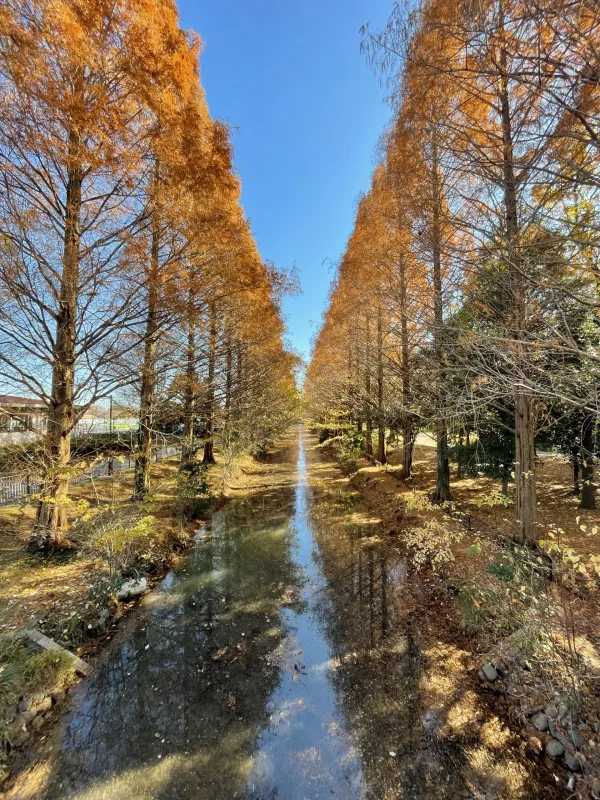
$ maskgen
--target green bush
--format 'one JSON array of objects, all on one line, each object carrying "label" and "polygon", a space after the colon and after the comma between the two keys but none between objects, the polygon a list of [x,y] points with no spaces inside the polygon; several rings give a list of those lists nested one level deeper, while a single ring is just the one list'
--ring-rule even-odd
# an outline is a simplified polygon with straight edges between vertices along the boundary
[{"label": "green bush", "polygon": [[184,520],[193,520],[205,513],[210,506],[212,496],[207,480],[207,473],[208,467],[195,459],[190,459],[182,463],[177,480],[176,497],[176,510],[179,517]]},{"label": "green bush", "polygon": [[333,439],[334,452],[345,474],[351,474],[357,470],[357,463],[363,452],[365,443],[364,436],[352,429],[347,429]]}]

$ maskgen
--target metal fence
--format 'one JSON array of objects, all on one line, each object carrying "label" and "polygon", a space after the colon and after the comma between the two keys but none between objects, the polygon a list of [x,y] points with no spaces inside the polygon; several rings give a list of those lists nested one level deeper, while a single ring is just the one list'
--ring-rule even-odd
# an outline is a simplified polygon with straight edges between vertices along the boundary
[{"label": "metal fence", "polygon": [[7,504],[20,499],[25,496],[37,493],[40,489],[40,481],[33,479],[29,476],[0,476],[0,505]]},{"label": "metal fence", "polygon": [[[41,479],[37,476],[30,476],[0,475],[0,505],[5,505],[19,500],[29,495],[35,494],[41,490]],[[118,457],[107,458],[93,466],[91,470],[80,476],[71,480],[73,485],[80,485],[93,480],[109,477],[121,471],[133,468],[135,464],[135,457],[130,454],[122,454]],[[161,461],[181,454],[181,446],[174,445],[158,448],[153,451],[152,457],[153,461]]]}]

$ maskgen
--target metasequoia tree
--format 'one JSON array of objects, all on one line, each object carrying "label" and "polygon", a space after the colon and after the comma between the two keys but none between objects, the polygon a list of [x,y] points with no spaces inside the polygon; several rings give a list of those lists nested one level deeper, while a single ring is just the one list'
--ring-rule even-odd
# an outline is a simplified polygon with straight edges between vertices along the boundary
[{"label": "metasequoia tree", "polygon": [[[259,442],[266,442],[286,417],[295,400],[289,386],[281,389],[277,376],[281,368],[287,381],[292,380],[295,361],[283,348],[278,296],[294,287],[274,269],[263,263],[239,203],[240,187],[232,172],[229,146],[224,128],[220,133],[212,173],[222,170],[223,174],[215,184],[217,192],[205,192],[194,219],[193,229],[202,247],[190,261],[187,278],[187,302],[182,324],[186,369],[179,381],[184,387],[184,434],[186,442],[186,459],[194,458],[201,445],[203,463],[207,465],[215,460],[214,443],[219,439],[230,457],[241,449],[256,449]],[[254,356],[261,354],[263,345],[278,351],[264,374],[252,375]],[[260,427],[256,421],[261,396],[264,392],[263,383],[269,383],[273,389],[272,400],[263,408],[264,424]]]},{"label": "metasequoia tree", "polygon": [[[519,77],[528,71],[540,31],[519,3],[481,2],[470,6],[435,3],[426,9],[423,21],[444,41],[444,49],[433,54],[422,53],[422,69],[435,75],[448,76],[458,101],[446,121],[448,143],[453,154],[456,179],[468,199],[462,225],[477,243],[488,264],[504,276],[509,291],[503,317],[490,330],[495,338],[478,329],[474,346],[467,349],[470,364],[476,364],[477,380],[486,377],[499,397],[512,396],[516,445],[515,467],[517,526],[517,540],[534,544],[537,540],[535,466],[535,446],[539,401],[545,376],[537,384],[535,365],[548,344],[540,338],[536,320],[541,309],[540,265],[546,260],[535,240],[541,243],[540,226],[544,224],[546,200],[539,187],[546,151],[554,129],[554,119],[549,119],[544,106],[546,77],[541,73],[535,86]],[[486,357],[472,361],[480,342]],[[478,263],[466,266],[472,274]],[[497,358],[490,358],[490,350],[498,351]],[[502,360],[502,371],[495,366]]]},{"label": "metasequoia tree", "polygon": [[[328,395],[337,409],[345,387],[328,372],[328,363],[340,365],[345,346],[377,317],[377,291],[388,297],[385,387],[388,424],[395,426],[397,413],[404,421],[404,474],[410,475],[410,426],[417,421],[435,431],[437,443],[436,499],[449,499],[449,440],[453,435],[459,452],[473,429],[480,435],[476,447],[484,442],[501,441],[502,483],[506,493],[512,459],[516,486],[516,540],[533,545],[537,542],[535,467],[535,436],[546,440],[567,409],[582,421],[566,448],[585,473],[583,505],[594,506],[594,442],[598,411],[598,183],[599,23],[596,7],[585,1],[571,4],[542,0],[524,4],[515,0],[426,0],[410,9],[397,5],[382,35],[365,30],[365,44],[373,61],[387,71],[396,118],[385,140],[384,171],[393,198],[385,202],[376,173],[370,195],[375,196],[367,248],[349,248],[342,261],[307,377],[307,390],[322,420]],[[364,278],[362,304],[351,294]],[[363,336],[362,354],[371,352],[372,336]],[[351,242],[360,240],[360,210]],[[396,229],[377,224],[395,217]],[[506,438],[514,435],[514,456]]]},{"label": "metasequoia tree", "polygon": [[387,290],[392,302],[396,347],[391,352],[391,357],[400,380],[400,386],[391,401],[398,410],[403,453],[402,463],[404,479],[412,477],[412,469],[414,446],[419,427],[422,423],[422,411],[419,405],[420,387],[413,385],[414,356],[418,349],[423,346],[424,310],[422,299],[428,295],[427,268],[419,259],[415,241],[418,237],[419,229],[415,230],[414,222],[415,218],[414,205],[419,203],[417,187],[422,175],[415,168],[415,160],[411,151],[411,129],[406,120],[400,117],[396,121],[388,138],[386,150],[386,180],[387,200],[385,212],[390,231],[390,243],[391,251],[388,269]]},{"label": "metasequoia tree", "polygon": [[[309,372],[307,390],[314,402],[323,403],[322,414],[331,421],[353,423],[364,438],[365,454],[382,463],[386,462],[386,427],[388,419],[386,404],[386,390],[390,356],[389,352],[390,318],[386,288],[390,233],[388,220],[382,210],[389,197],[386,193],[386,183],[381,166],[375,173],[372,191],[360,199],[355,227],[340,265],[336,282],[332,288],[330,308],[326,316],[324,327],[316,342],[313,360],[316,364],[323,357],[340,361],[340,369],[322,372],[316,367]],[[374,448],[373,435],[377,431],[377,444]]]},{"label": "metasequoia tree", "polygon": [[[220,294],[218,286],[223,280],[222,266],[239,227],[241,210],[239,206],[240,185],[233,172],[231,147],[227,128],[217,121],[211,125],[209,142],[210,146],[208,163],[204,157],[190,159],[191,208],[186,218],[187,238],[191,246],[185,262],[184,276],[185,298],[185,310],[182,316],[186,368],[184,382],[184,423],[185,451],[182,463],[195,456],[197,449],[196,422],[200,412],[198,405],[201,398],[199,351],[202,344],[202,332],[210,299],[216,302]],[[194,137],[187,147],[194,144]],[[189,132],[190,126],[186,125],[185,130]]]},{"label": "metasequoia tree", "polygon": [[[200,352],[194,327],[213,308],[212,342],[217,343],[223,313],[219,298],[240,288],[223,287],[236,268],[230,254],[240,226],[239,181],[233,173],[227,129],[210,120],[198,77],[198,39],[181,31],[173,0],[7,0],[0,6],[0,148],[2,192],[0,198],[0,383],[5,391],[38,395],[49,407],[35,539],[44,546],[59,546],[65,538],[71,465],[71,433],[78,420],[98,401],[125,387],[136,387],[141,402],[134,496],[146,496],[157,404],[177,375],[182,353],[188,353],[188,397],[198,395],[195,377],[200,365],[212,362],[212,398],[205,416],[215,419],[217,351]],[[284,351],[281,323],[272,325],[270,346],[277,350],[286,381],[293,380],[292,363]],[[260,276],[266,298],[276,290],[267,269]],[[233,331],[241,315],[227,321],[227,331]]]},{"label": "metasequoia tree", "polygon": [[[189,191],[202,191],[202,185],[191,186],[199,171],[198,161],[209,163],[210,120],[204,99],[198,85],[198,42],[191,43],[180,27],[175,4],[162,2],[160,26],[151,16],[139,21],[136,42],[144,50],[132,52],[132,64],[143,65],[140,82],[151,127],[146,155],[147,171],[144,196],[147,219],[147,250],[142,293],[145,297],[145,327],[141,368],[139,437],[134,482],[134,499],[143,499],[149,490],[159,340],[176,318],[179,304],[170,302],[173,296],[178,301],[179,263],[187,256],[190,243],[186,236],[185,215],[194,209],[189,197]],[[153,80],[145,84],[143,80],[147,63],[152,65]],[[191,142],[187,126],[194,126]]]},{"label": "metasequoia tree", "polygon": [[[88,406],[121,385],[124,376],[114,366],[134,344],[139,331],[141,310],[136,291],[136,237],[144,225],[145,210],[138,191],[144,175],[143,154],[148,130],[142,101],[128,66],[128,54],[136,18],[149,10],[143,4],[123,3],[29,0],[4,3],[0,70],[3,113],[0,125],[0,157],[2,161],[2,199],[0,203],[0,222],[4,243],[0,259],[1,328],[0,379],[19,393],[24,388],[43,399],[49,409],[45,449],[45,479],[38,508],[36,537],[44,544],[59,544],[66,524],[71,430]],[[129,337],[119,337],[126,320]]]},{"label": "metasequoia tree", "polygon": [[[412,59],[404,77],[404,101],[399,115],[397,136],[401,137],[403,127],[411,133],[401,146],[404,151],[395,166],[402,169],[408,157],[412,163],[412,170],[418,176],[413,185],[412,199],[409,206],[412,215],[414,230],[411,248],[426,271],[428,290],[424,295],[426,302],[422,312],[422,320],[428,328],[435,371],[434,394],[437,463],[435,499],[440,503],[450,500],[448,381],[447,365],[449,341],[444,334],[450,300],[460,293],[461,273],[451,254],[456,232],[453,220],[454,187],[451,175],[451,161],[445,129],[451,106],[451,96],[446,81],[436,82],[419,69],[418,54],[423,51],[429,54],[440,49],[439,39],[426,30],[416,34],[411,44]],[[402,178],[396,178],[397,191],[401,191],[400,184]]]}]

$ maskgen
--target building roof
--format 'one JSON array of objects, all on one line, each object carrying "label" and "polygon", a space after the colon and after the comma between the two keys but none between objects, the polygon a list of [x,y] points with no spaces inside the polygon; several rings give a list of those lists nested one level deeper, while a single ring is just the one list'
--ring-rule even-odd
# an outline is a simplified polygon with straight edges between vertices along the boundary
[{"label": "building roof", "polygon": [[45,403],[41,400],[32,398],[25,398],[7,395],[0,395],[0,406],[4,405],[7,406],[29,406],[44,407]]}]

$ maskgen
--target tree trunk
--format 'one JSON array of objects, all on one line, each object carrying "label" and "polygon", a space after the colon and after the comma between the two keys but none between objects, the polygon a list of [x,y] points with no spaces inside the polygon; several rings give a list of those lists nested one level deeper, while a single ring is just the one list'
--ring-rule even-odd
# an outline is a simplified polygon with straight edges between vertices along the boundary
[{"label": "tree trunk", "polygon": [[71,163],[76,165],[70,167],[67,178],[63,268],[61,277],[59,307],[57,312],[55,345],[53,354],[51,400],[49,408],[44,450],[45,476],[40,492],[41,498],[38,504],[32,543],[45,548],[60,547],[66,539],[67,518],[66,509],[69,488],[70,438],[75,421],[74,396],[74,385],[80,253],[80,223],[83,175],[81,167],[77,163],[80,156],[80,136],[75,130],[71,130],[69,137],[69,153]]},{"label": "tree trunk", "polygon": [[209,347],[207,400],[206,404],[205,425],[205,436],[203,464],[211,464],[215,463],[214,454],[214,424],[215,402],[215,372],[217,325],[216,309],[213,301],[210,305],[210,322]]},{"label": "tree trunk", "polygon": [[405,263],[402,258],[399,263],[400,279],[400,304],[401,326],[401,353],[402,375],[402,395],[403,417],[402,433],[403,443],[403,463],[402,478],[407,479],[412,477],[412,471],[414,448],[414,425],[410,408],[411,400],[408,318],[406,268]]},{"label": "tree trunk", "polygon": [[583,420],[582,431],[582,481],[581,500],[580,507],[587,509],[596,509],[594,474],[594,420],[592,415],[586,415]]},{"label": "tree trunk", "polygon": [[242,348],[242,343],[238,340],[236,344],[236,357],[235,380],[234,384],[235,388],[235,392],[233,400],[234,419],[238,424],[242,413],[242,405],[244,394],[244,379],[243,372],[244,360]]},{"label": "tree trunk", "polygon": [[[520,235],[518,213],[517,186],[514,165],[512,124],[509,95],[509,83],[506,46],[502,43],[500,54],[500,82],[499,101],[502,124],[503,158],[503,181],[507,253],[512,294],[514,338],[515,342],[515,363],[525,367],[527,354],[523,343],[524,335],[527,329],[526,299],[520,247]],[[533,397],[519,387],[515,394],[516,480],[517,541],[532,546],[537,546],[537,510],[535,464],[535,418]],[[504,35],[501,27],[500,34]]]},{"label": "tree trunk", "polygon": [[464,429],[460,427],[459,440],[459,448],[457,462],[457,466],[456,479],[461,481],[462,477],[462,452],[464,433]]},{"label": "tree trunk", "polygon": [[446,376],[443,338],[443,323],[442,261],[441,242],[441,192],[437,148],[437,133],[434,131],[432,143],[432,181],[433,185],[432,222],[433,278],[434,320],[433,340],[437,373],[437,415],[436,438],[437,460],[435,502],[446,502],[451,499],[450,486],[450,475],[448,451],[448,438],[446,418]]},{"label": "tree trunk", "polygon": [[377,332],[377,357],[378,371],[377,378],[378,400],[378,442],[377,459],[381,464],[385,464],[387,460],[386,456],[385,425],[384,392],[384,375],[383,352],[383,330],[382,311],[380,306],[378,309]]},{"label": "tree trunk", "polygon": [[356,410],[356,426],[358,434],[362,437],[364,421],[362,415],[364,411],[364,404],[362,404],[360,400],[361,396],[361,390],[360,390],[362,378],[361,371],[361,357],[360,346],[357,340],[355,347],[354,369],[353,392],[353,404]]},{"label": "tree trunk", "polygon": [[226,373],[225,396],[225,421],[227,426],[229,425],[229,421],[231,410],[231,401],[232,391],[233,373],[232,348],[229,340],[228,339],[226,350]]},{"label": "tree trunk", "polygon": [[535,547],[537,543],[537,519],[535,461],[535,430],[533,401],[529,395],[518,393],[515,400],[516,462],[515,475],[517,506],[517,539],[519,543]]},{"label": "tree trunk", "polygon": [[371,397],[371,368],[370,359],[371,355],[370,338],[370,318],[367,312],[365,320],[365,332],[366,338],[365,361],[365,413],[366,439],[365,451],[368,458],[372,458],[373,454],[373,442],[372,435],[373,429],[372,420]]},{"label": "tree trunk", "polygon": [[501,483],[501,492],[503,496],[508,497],[509,478],[510,470],[509,464],[504,463],[502,464]]},{"label": "tree trunk", "polygon": [[351,339],[348,346],[348,367],[347,390],[347,403],[348,409],[347,416],[349,423],[358,423],[355,414],[355,390],[354,381],[353,348]]},{"label": "tree trunk", "polygon": [[195,295],[193,287],[194,276],[193,269],[190,273],[190,285],[188,293],[187,323],[188,331],[186,354],[186,376],[184,402],[184,450],[181,461],[182,466],[187,462],[195,457],[196,449],[194,444],[195,438],[195,405],[197,380],[196,371],[196,320]]},{"label": "tree trunk", "polygon": [[573,485],[573,494],[576,496],[580,496],[581,492],[580,479],[580,452],[579,447],[572,452]]},{"label": "tree trunk", "polygon": [[148,297],[140,398],[138,445],[134,473],[133,500],[143,500],[148,496],[150,489],[150,476],[152,453],[152,440],[154,428],[154,413],[156,382],[156,358],[158,331],[159,251],[160,247],[159,226],[156,211],[152,215],[152,230],[151,257],[147,287]]},{"label": "tree trunk", "polygon": [[449,501],[451,499],[450,488],[450,474],[448,450],[448,436],[446,423],[444,419],[439,419],[437,423],[436,436],[437,463],[436,482],[436,490],[434,496],[434,501],[438,503]]}]

